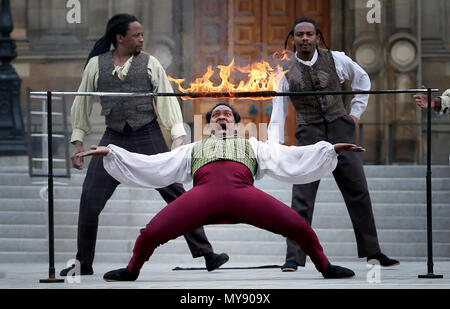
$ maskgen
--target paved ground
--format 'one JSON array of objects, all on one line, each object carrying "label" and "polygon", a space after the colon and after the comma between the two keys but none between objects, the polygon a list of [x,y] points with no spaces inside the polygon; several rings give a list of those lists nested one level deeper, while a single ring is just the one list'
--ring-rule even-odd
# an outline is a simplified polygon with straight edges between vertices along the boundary
[{"label": "paved ground", "polygon": [[[253,269],[242,269],[242,267],[263,266],[256,264],[234,264],[230,261],[225,266],[229,268],[209,272],[202,270],[173,270],[175,266],[199,268],[198,264],[192,265],[146,264],[136,282],[105,282],[102,278],[104,273],[110,270],[124,267],[124,264],[95,264],[95,275],[79,277],[80,281],[67,281],[60,283],[39,283],[39,279],[48,279],[48,264],[0,264],[0,296],[7,304],[8,298],[17,305],[22,302],[47,305],[59,299],[66,299],[64,303],[83,303],[92,306],[94,301],[103,307],[117,307],[120,301],[129,306],[131,299],[133,304],[150,303],[157,303],[169,308],[190,306],[212,308],[230,308],[230,306],[254,304],[266,307],[280,308],[292,305],[310,305],[314,309],[318,303],[323,305],[330,304],[345,303],[347,308],[361,305],[360,299],[364,299],[364,304],[394,303],[399,300],[404,306],[407,302],[416,304],[426,299],[436,302],[448,299],[450,284],[450,260],[434,262],[434,274],[443,274],[443,279],[421,279],[417,277],[427,272],[426,261],[404,261],[398,266],[390,268],[380,268],[368,265],[362,259],[353,261],[333,261],[333,263],[351,268],[357,275],[354,279],[325,280],[310,263],[296,272],[284,273],[277,268]],[[56,264],[57,275],[65,265]]]},{"label": "paved ground", "polygon": [[[172,270],[175,266],[190,267],[198,267],[198,265],[175,265],[146,263],[137,281],[133,282],[105,282],[102,278],[103,274],[110,270],[124,267],[124,264],[96,264],[94,276],[82,276],[70,283],[67,279],[62,283],[39,283],[39,279],[48,278],[48,264],[0,264],[0,289],[151,289],[450,289],[450,261],[434,261],[434,273],[443,275],[443,279],[422,279],[417,276],[426,273],[427,269],[426,261],[403,261],[401,265],[390,268],[369,267],[362,259],[355,261],[333,261],[333,263],[353,269],[356,274],[356,278],[341,280],[325,280],[315,269],[311,263],[304,268],[299,268],[298,272],[284,273],[277,268],[259,269],[220,269],[210,272],[203,270]],[[257,264],[233,264],[229,262],[223,267],[237,267],[262,266]],[[65,265],[56,265],[57,278],[60,278],[58,273]]]}]

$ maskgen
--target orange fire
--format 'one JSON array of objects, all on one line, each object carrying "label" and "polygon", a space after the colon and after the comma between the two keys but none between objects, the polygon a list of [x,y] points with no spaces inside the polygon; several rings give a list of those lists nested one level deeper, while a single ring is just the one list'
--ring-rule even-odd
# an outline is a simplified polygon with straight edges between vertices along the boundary
[{"label": "orange fire", "polygon": [[[281,64],[273,65],[275,69],[265,60],[252,63],[244,67],[236,66],[233,58],[229,65],[217,65],[218,72],[220,79],[219,85],[215,85],[211,78],[215,77],[215,72],[212,68],[212,65],[209,65],[205,74],[201,77],[190,83],[190,87],[185,89],[182,84],[186,79],[176,79],[168,76],[169,80],[177,84],[180,92],[185,93],[226,93],[233,98],[233,93],[251,92],[254,93],[273,92],[277,90],[282,77],[289,71],[283,71]],[[233,83],[229,78],[233,78],[232,73],[236,71],[247,75],[248,79]],[[288,60],[286,52],[277,55],[279,62]],[[270,99],[273,97],[267,96],[262,97],[245,97],[249,99],[260,100]],[[193,97],[180,97],[184,100],[189,99]]]}]

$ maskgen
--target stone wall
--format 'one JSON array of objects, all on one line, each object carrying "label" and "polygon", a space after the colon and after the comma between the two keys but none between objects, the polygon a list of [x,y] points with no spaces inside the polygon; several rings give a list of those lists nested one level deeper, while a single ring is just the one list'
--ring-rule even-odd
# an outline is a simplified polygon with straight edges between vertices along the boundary
[{"label": "stone wall", "polygon": [[[136,15],[144,25],[145,43],[144,49],[157,57],[170,74],[177,76],[190,76],[193,70],[194,50],[194,0],[158,0],[141,1],[135,0],[109,0],[93,1],[81,0],[81,23],[67,23],[66,15],[69,9],[65,6],[67,1],[33,0],[15,0],[11,2],[14,24],[12,36],[16,41],[18,56],[12,63],[22,80],[22,108],[25,119],[26,88],[73,91],[78,88],[87,55],[94,42],[103,34],[108,18],[115,13],[126,12]],[[443,90],[449,88],[450,62],[450,36],[449,25],[450,3],[445,0],[422,1],[418,0],[381,0],[381,23],[367,23],[367,1],[357,0],[340,1],[330,1],[331,48],[344,51],[361,65],[370,75],[373,89],[388,89],[417,88],[422,84]],[[424,164],[424,154],[426,142],[425,126],[403,124],[425,121],[425,113],[413,105],[412,94],[401,95],[371,95],[368,107],[361,120],[364,125],[364,144],[370,151],[364,155],[367,163],[383,164],[389,161],[388,141],[391,134],[395,141],[392,152],[393,163],[415,163]],[[433,125],[433,164],[448,164],[450,125],[448,116],[433,115],[433,123],[442,123]],[[95,105],[92,117],[93,133],[85,143],[95,143],[104,128],[104,120],[99,114],[99,106]],[[193,114],[192,103],[180,102],[187,123],[192,122]],[[67,97],[69,111],[74,97]],[[393,123],[392,132],[387,125],[379,124]],[[351,99],[349,95],[345,100],[348,106]]]}]

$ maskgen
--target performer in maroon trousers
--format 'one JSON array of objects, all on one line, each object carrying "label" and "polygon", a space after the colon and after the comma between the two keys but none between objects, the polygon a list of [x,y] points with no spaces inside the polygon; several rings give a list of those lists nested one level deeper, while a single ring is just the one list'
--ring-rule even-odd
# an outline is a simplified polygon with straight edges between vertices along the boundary
[{"label": "performer in maroon trousers", "polygon": [[361,152],[366,150],[353,144],[340,144],[332,145],[326,141],[304,147],[289,147],[281,145],[260,142],[253,138],[248,140],[235,135],[235,123],[240,122],[240,115],[230,106],[220,102],[206,116],[207,123],[212,126],[212,136],[199,142],[179,147],[171,152],[148,156],[129,152],[115,145],[101,146],[92,146],[93,150],[79,154],[80,157],[91,155],[104,155],[104,165],[109,174],[122,183],[148,187],[164,186],[166,182],[186,182],[193,178],[194,187],[161,210],[141,232],[136,241],[133,251],[133,255],[126,268],[110,271],[103,276],[106,281],[132,281],[136,280],[145,262],[149,260],[155,249],[162,244],[202,225],[211,224],[227,224],[246,223],[294,239],[310,258],[319,272],[326,278],[349,278],[355,275],[352,270],[331,264],[325,254],[315,233],[309,224],[291,208],[264,192],[254,187],[254,180],[268,175],[277,179],[297,183],[308,182],[331,174],[337,163],[337,157],[340,152],[347,151]]}]

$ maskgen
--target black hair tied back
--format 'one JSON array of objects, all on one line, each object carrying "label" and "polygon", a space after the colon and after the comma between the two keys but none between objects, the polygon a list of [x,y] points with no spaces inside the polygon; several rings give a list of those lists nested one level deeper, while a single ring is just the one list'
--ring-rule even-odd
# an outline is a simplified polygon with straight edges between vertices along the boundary
[{"label": "black hair tied back", "polygon": [[136,17],[132,15],[128,14],[121,13],[113,16],[108,22],[106,28],[105,34],[100,39],[96,41],[93,48],[89,54],[85,65],[85,67],[91,58],[99,55],[109,51],[112,44],[116,49],[117,45],[117,40],[116,38],[117,34],[125,35],[129,27],[129,24],[135,21],[138,21]]},{"label": "black hair tied back", "polygon": [[[320,35],[320,40],[329,51],[329,48],[326,43],[322,32],[318,27],[316,21],[313,19],[309,17],[299,17],[301,18],[296,18],[293,26],[288,34],[286,38],[284,47],[285,49],[287,48],[287,44],[290,36],[294,36],[295,27],[299,24],[303,22],[311,23],[315,28],[317,36],[318,35]],[[292,50],[296,51],[295,44]]]}]

